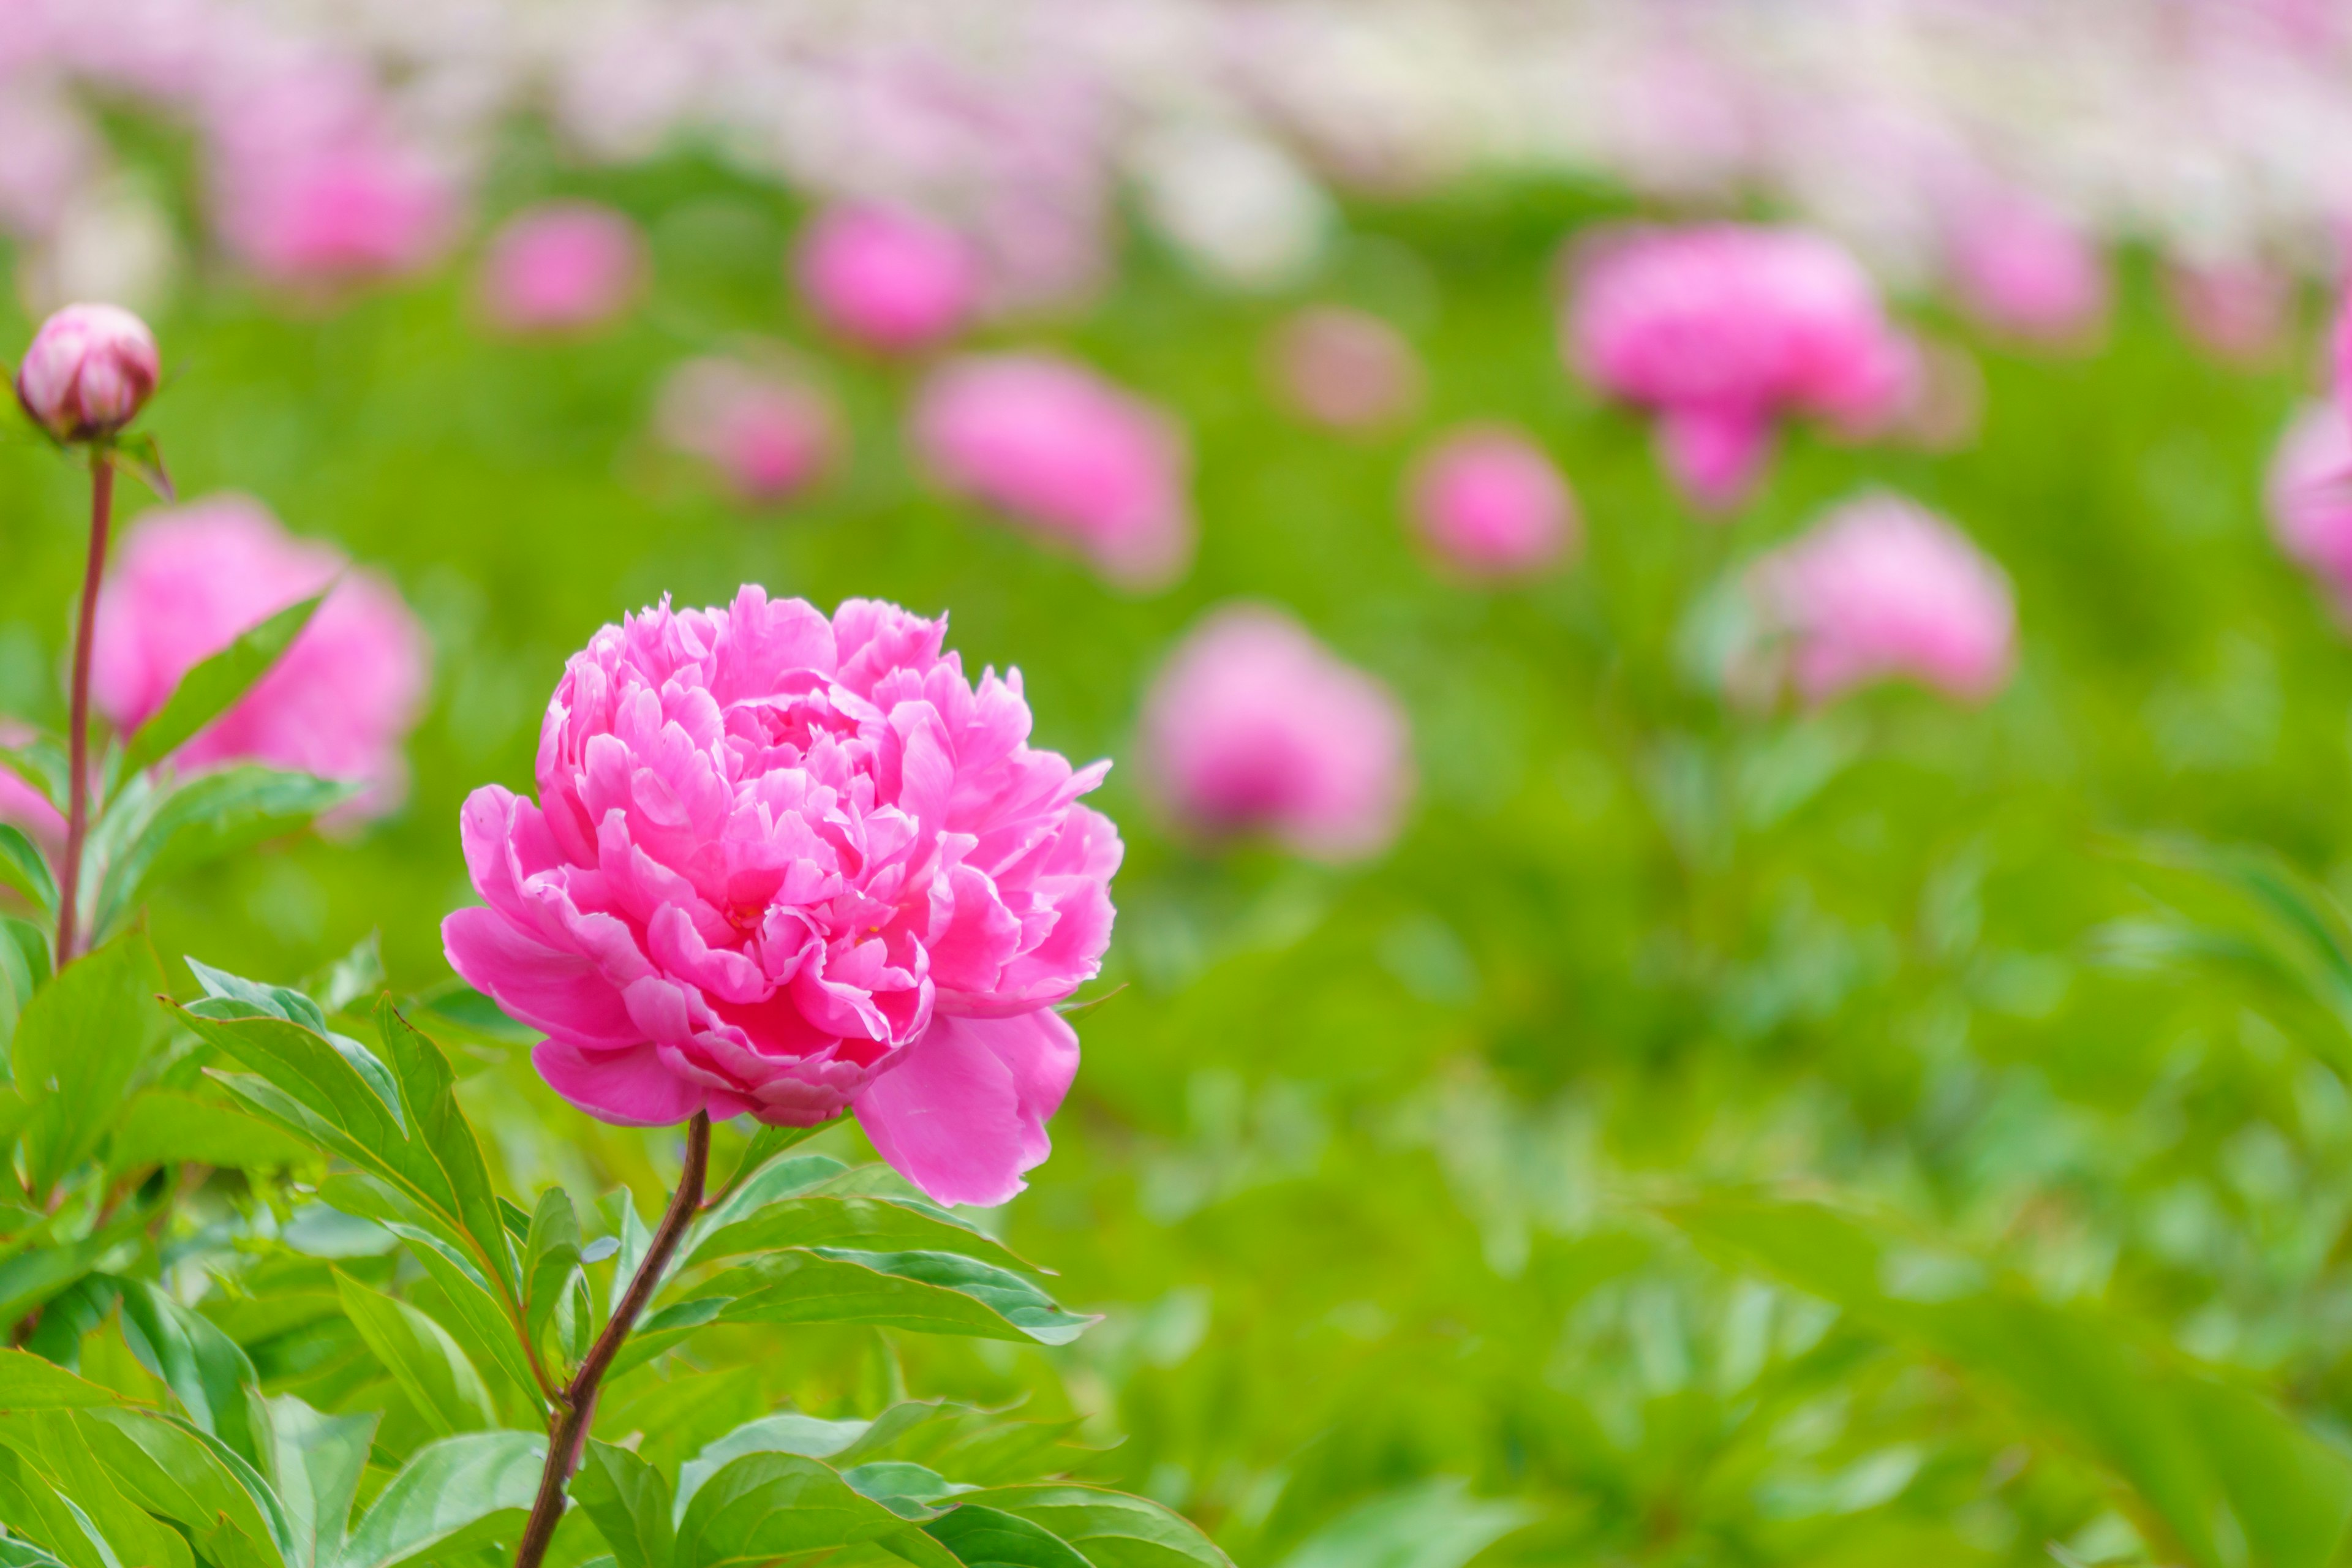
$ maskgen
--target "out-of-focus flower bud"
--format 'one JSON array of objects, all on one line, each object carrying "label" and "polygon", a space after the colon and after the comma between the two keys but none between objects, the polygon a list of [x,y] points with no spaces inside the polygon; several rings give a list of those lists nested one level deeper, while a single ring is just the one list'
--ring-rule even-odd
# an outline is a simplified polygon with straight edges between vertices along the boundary
[{"label": "out-of-focus flower bud", "polygon": [[977,261],[969,242],[954,229],[921,215],[894,207],[869,205],[837,207],[820,216],[803,241],[796,257],[797,279],[805,300],[830,330],[854,342],[882,352],[903,353],[929,347],[951,337],[965,325],[977,305],[980,283]]},{"label": "out-of-focus flower bud", "polygon": [[1283,401],[1306,418],[1337,430],[1370,430],[1401,422],[1411,416],[1421,398],[1423,378],[1419,360],[1406,339],[1380,317],[1345,307],[1327,305],[1306,308],[1281,324],[1271,342],[1268,368]]},{"label": "out-of-focus flower bud", "polygon": [[138,317],[116,306],[83,303],[68,306],[50,316],[38,330],[19,365],[15,384],[18,398],[28,416],[60,441],[86,441],[113,435],[135,416],[156,387],[160,373],[158,346],[150,330]]},{"label": "out-of-focus flower bud", "polygon": [[827,397],[812,384],[730,358],[713,356],[688,361],[676,369],[664,384],[656,414],[656,431],[670,448],[708,462],[740,499],[754,505],[779,505],[793,499],[821,479],[836,459],[843,443],[842,425]]},{"label": "out-of-focus flower bud", "polygon": [[648,270],[644,242],[634,222],[618,211],[583,200],[543,203],[513,217],[498,231],[486,255],[478,286],[483,312],[497,330],[517,335],[583,332],[603,326],[624,313],[643,291]]},{"label": "out-of-focus flower bud", "polygon": [[1453,572],[1478,580],[1505,580],[1539,574],[1572,552],[1580,540],[1576,503],[1567,482],[1543,449],[1520,432],[1500,426],[1472,426],[1452,434],[1420,460],[1410,481],[1409,508],[1412,521],[1431,551]]}]

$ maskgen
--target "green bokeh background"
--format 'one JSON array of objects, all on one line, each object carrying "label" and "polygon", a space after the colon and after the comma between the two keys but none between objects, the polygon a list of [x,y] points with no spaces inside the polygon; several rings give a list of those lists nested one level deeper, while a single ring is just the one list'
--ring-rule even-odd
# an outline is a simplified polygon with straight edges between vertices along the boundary
[{"label": "green bokeh background", "polygon": [[[2352,1421],[2351,1113],[2345,1026],[2291,991],[2195,968],[2106,963],[2111,921],[2147,915],[2166,885],[2139,851],[2152,832],[2268,845],[2323,884],[2351,877],[2352,652],[2320,596],[2268,542],[2259,497],[2270,443],[2315,380],[2305,348],[2256,369],[2219,367],[2165,321],[2148,268],[2126,257],[2105,342],[2074,356],[2018,353],[1906,300],[1911,318],[1969,343],[1987,383],[1981,434],[1948,455],[1787,439],[1759,500],[1728,529],[1697,521],[1664,487],[1638,420],[1602,405],[1559,368],[1549,285],[1557,246],[1623,205],[1593,191],[1473,184],[1423,203],[1360,208],[1314,285],[1277,298],[1235,298],[1135,237],[1104,297],[1067,321],[991,329],[982,342],[1059,344],[1179,412],[1193,440],[1202,552],[1181,586],[1138,599],[925,487],[897,429],[916,372],[828,349],[789,298],[780,263],[799,215],[786,198],[692,158],[594,178],[520,154],[491,205],[566,190],[613,200],[648,226],[658,285],[628,322],[588,342],[518,345],[478,330],[464,269],[331,306],[273,302],[227,276],[193,279],[157,321],[172,377],[148,420],[185,496],[239,489],[394,578],[432,631],[437,668],[406,809],[352,839],[275,845],[162,900],[150,925],[160,950],[289,981],[375,931],[397,988],[440,982],[439,917],[467,900],[457,805],[480,782],[528,788],[539,715],[564,659],[599,625],[657,597],[719,604],[747,580],[827,605],[859,595],[948,613],[966,663],[1022,668],[1044,745],[1121,763],[1099,798],[1128,837],[1116,945],[1080,1022],[1086,1060],[1046,1163],[1003,1223],[1104,1325],[1066,1352],[903,1342],[897,1365],[858,1335],[773,1332],[711,1352],[724,1371],[616,1401],[607,1424],[723,1430],[765,1391],[836,1413],[906,1386],[1084,1415],[1100,1475],[1190,1511],[1244,1563],[1433,1568],[1511,1562],[1878,1563],[2135,1560],[2130,1509],[2092,1462],[1970,1381],[1808,1300],[1710,1263],[1648,1212],[1647,1198],[1698,1178],[1801,1180],[1857,1195],[2014,1268],[2048,1300],[2102,1304],[2278,1396],[2329,1432]],[[1129,760],[1138,701],[1158,659],[1206,608],[1241,596],[1278,602],[1397,689],[1413,718],[1422,787],[1402,842],[1368,867],[1327,869],[1256,847],[1208,855],[1160,831]],[[1980,710],[1890,688],[1811,715],[1728,710],[1700,668],[1706,601],[1750,553],[1874,484],[1946,510],[2013,575],[2022,631],[2017,679]],[[780,515],[745,515],[646,437],[652,389],[677,359],[751,338],[796,344],[851,416],[854,455],[824,489]],[[1400,478],[1422,441],[1467,417],[1519,422],[1562,463],[1587,517],[1582,563],[1533,587],[1478,592],[1434,577],[1400,528]],[[0,447],[0,708],[54,727],[84,494],[79,472],[22,434]],[[1371,439],[1319,433],[1283,416],[1262,371],[1267,330],[1308,300],[1346,300],[1387,315],[1426,358],[1428,406],[1411,426]],[[649,1208],[675,1156],[667,1137],[599,1128],[551,1099],[517,1054],[475,1050],[466,1095],[517,1189],[561,1179],[583,1200],[625,1181]]]}]

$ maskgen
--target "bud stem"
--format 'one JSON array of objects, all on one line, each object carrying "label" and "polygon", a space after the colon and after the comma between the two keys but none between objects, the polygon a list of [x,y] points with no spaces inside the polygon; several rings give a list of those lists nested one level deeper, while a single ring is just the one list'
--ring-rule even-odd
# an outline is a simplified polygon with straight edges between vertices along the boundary
[{"label": "bud stem", "polygon": [[593,1412],[599,1385],[652,1297],[704,1196],[711,1124],[707,1112],[698,1112],[689,1124],[685,1160],[676,1192],[639,1267],[604,1328],[568,1384],[557,1394],[541,1484],[516,1555],[516,1568],[539,1568],[565,1509],[567,1482],[581,1459]]},{"label": "bud stem", "polygon": [[109,453],[101,447],[90,451],[92,502],[88,557],[76,635],[71,676],[68,832],[62,862],[56,962],[60,968],[73,958],[78,943],[78,900],[82,854],[89,821],[89,678],[98,595],[105,565],[110,521],[114,472]]}]

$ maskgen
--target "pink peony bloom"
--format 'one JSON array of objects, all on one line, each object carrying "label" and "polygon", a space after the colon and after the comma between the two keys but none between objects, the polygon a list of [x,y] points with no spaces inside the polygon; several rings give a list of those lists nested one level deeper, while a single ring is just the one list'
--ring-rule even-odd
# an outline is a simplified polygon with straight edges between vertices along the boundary
[{"label": "pink peony bloom", "polygon": [[1280,326],[1271,344],[1270,366],[1276,389],[1292,409],[1317,424],[1341,430],[1372,430],[1409,417],[1420,401],[1423,375],[1417,355],[1403,336],[1379,317],[1349,308],[1326,305],[1301,310]]},{"label": "pink peony bloom", "polygon": [[1215,612],[1190,632],[1156,677],[1143,707],[1139,742],[1150,787],[1181,826],[1213,838],[1264,832],[1302,855],[1337,862],[1375,857],[1393,840],[1413,787],[1408,721],[1392,694],[1376,679],[1338,658],[1290,616],[1273,608],[1242,605]]},{"label": "pink peony bloom", "polygon": [[1006,354],[958,359],[937,371],[921,393],[912,421],[913,441],[935,476],[950,489],[996,509],[1037,532],[1076,547],[1110,581],[1133,588],[1157,587],[1180,577],[1191,560],[1194,528],[1186,494],[1189,458],[1181,432],[1165,415],[1079,364],[1044,354]]},{"label": "pink peony bloom", "polygon": [[83,441],[112,435],[133,418],[152,393],[160,376],[159,350],[151,331],[135,314],[109,304],[73,304],[50,315],[37,331],[17,371],[14,385],[24,411],[58,441]]},{"label": "pink peony bloom", "polygon": [[834,462],[840,441],[840,425],[829,402],[814,387],[731,359],[709,356],[678,365],[665,383],[657,405],[656,425],[664,440],[674,449],[709,463],[740,499],[755,504],[773,505],[795,496],[821,479]]},{"label": "pink peony bloom", "polygon": [[1616,232],[1583,250],[1572,263],[1570,307],[1563,324],[1563,351],[1583,376],[1613,396],[1656,411],[1664,465],[1686,496],[1713,511],[1729,510],[1745,500],[1761,471],[1777,418],[1798,415],[1817,416],[1852,437],[1874,433],[1896,418],[1912,397],[1918,371],[1916,348],[1887,320],[1873,281],[1846,251],[1821,236],[1800,230],[1726,223],[1672,229],[1636,228]]},{"label": "pink peony bloom", "polygon": [[2294,312],[2295,291],[2292,277],[2260,261],[2239,260],[2203,265],[2178,262],[2168,265],[2163,278],[2173,315],[2194,341],[2219,358],[2234,363],[2252,364],[2270,359],[2284,343]]},{"label": "pink peony bloom", "polygon": [[1502,579],[1532,574],[1556,563],[1579,543],[1580,527],[1575,500],[1564,478],[1542,449],[1524,435],[1507,427],[1475,426],[1455,432],[1423,457],[1410,481],[1409,513],[1422,538],[1448,566],[1474,578]]},{"label": "pink peony bloom", "polygon": [[1841,505],[1804,536],[1764,556],[1750,570],[1748,587],[1766,634],[1780,641],[1789,678],[1807,702],[1820,703],[1871,681],[1906,675],[1967,701],[1986,700],[2005,684],[2013,664],[2014,606],[2007,577],[1958,529],[1914,502],[1890,494],[1874,494]]},{"label": "pink peony bloom", "polygon": [[2108,289],[2105,263],[2094,241],[2058,213],[2033,200],[2011,194],[1968,205],[1947,245],[1947,260],[1961,307],[1984,324],[2022,341],[2058,345],[2080,342],[2097,335],[2107,310]]},{"label": "pink peony bloom", "polygon": [[443,924],[447,956],[459,973],[546,1036],[533,1060],[554,1089],[593,1117],[632,1126],[748,1114],[770,1125],[813,1125],[851,1109],[885,1160],[940,1202],[1003,1203],[1049,1151],[1045,1127],[1074,1079],[1078,1041],[1054,1007],[1097,973],[1114,918],[1107,887],[1123,852],[1112,824],[1078,802],[1106,773],[1026,744],[1032,720],[1016,674],[970,683],[939,622],[875,601],[845,601],[834,616],[746,585],[730,607],[673,613],[667,603],[602,629],[567,665],[541,731],[537,805],[494,784],[475,791],[460,819],[469,874],[488,907],[457,910]]},{"label": "pink peony bloom", "polygon": [[233,495],[148,513],[129,533],[98,598],[91,689],[97,706],[120,730],[132,731],[162,706],[188,669],[281,609],[336,583],[303,633],[244,698],[173,754],[184,770],[246,761],[365,784],[365,792],[345,810],[360,816],[379,815],[399,803],[407,781],[402,744],[419,717],[428,681],[429,649],[421,626],[392,585],[372,573],[352,569],[331,547],[289,537],[258,502]]},{"label": "pink peony bloom", "polygon": [[635,225],[626,216],[596,203],[556,200],[533,206],[509,219],[491,240],[479,279],[479,295],[486,317],[500,331],[514,333],[580,332],[603,325],[627,310],[643,290],[648,272],[645,244]]},{"label": "pink peony bloom", "polygon": [[2340,612],[2352,617],[2352,418],[2338,402],[2312,403],[2302,410],[2280,441],[2269,468],[2265,493],[2273,535],[2284,552],[2322,581]]},{"label": "pink peony bloom", "polygon": [[951,337],[968,322],[978,302],[981,281],[977,258],[961,233],[905,208],[856,204],[832,208],[815,219],[800,245],[795,266],[800,289],[825,326],[846,339],[887,353],[926,348]]}]

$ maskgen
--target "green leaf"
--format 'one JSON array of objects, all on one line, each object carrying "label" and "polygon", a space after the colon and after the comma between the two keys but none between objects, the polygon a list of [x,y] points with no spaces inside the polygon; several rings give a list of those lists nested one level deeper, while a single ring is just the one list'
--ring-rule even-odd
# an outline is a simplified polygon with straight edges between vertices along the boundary
[{"label": "green leaf", "polygon": [[351,1536],[336,1568],[398,1568],[401,1564],[460,1562],[465,1552],[489,1544],[506,1545],[518,1539],[537,1490],[546,1452],[545,1436],[509,1431],[490,1431],[442,1439],[420,1448],[382,1491]]},{"label": "green leaf", "polygon": [[1001,1488],[964,1494],[961,1503],[997,1510],[1040,1526],[1080,1552],[1096,1568],[1234,1568],[1230,1558],[1191,1522],[1158,1503],[1106,1489],[1066,1484],[1044,1484]]},{"label": "green leaf", "polygon": [[928,1251],[960,1254],[1013,1269],[1037,1270],[1002,1245],[945,1210],[919,1201],[858,1196],[804,1195],[772,1202],[747,1217],[722,1226],[691,1247],[684,1268],[727,1257],[797,1247],[831,1247],[877,1252]]},{"label": "green leaf", "polygon": [[724,1564],[758,1563],[786,1555],[878,1541],[900,1532],[908,1522],[901,1515],[860,1494],[830,1467],[812,1458],[764,1451],[747,1455],[722,1465],[693,1496],[678,1529],[675,1559],[677,1568],[719,1568]]},{"label": "green leaf", "polygon": [[772,1158],[748,1175],[740,1170],[726,1194],[709,1205],[690,1234],[688,1247],[693,1237],[707,1236],[746,1218],[771,1203],[807,1192],[846,1173],[849,1167],[829,1155],[808,1153]]},{"label": "green leaf", "polygon": [[713,1207],[724,1205],[751,1177],[789,1149],[827,1129],[832,1123],[823,1122],[804,1127],[761,1125],[752,1136],[725,1184],[719,1188],[711,1201]]},{"label": "green leaf", "polygon": [[[0,915],[0,1049],[5,1049],[12,1040],[24,1007],[50,977],[49,931],[15,915]],[[7,1134],[12,1140],[16,1131],[12,1127]]]},{"label": "green leaf", "polygon": [[247,979],[215,968],[191,956],[184,960],[207,997],[242,1003],[255,1015],[277,1017],[295,1023],[323,1036],[329,1033],[323,1009],[309,994],[298,989]]},{"label": "green leaf", "polygon": [[659,1470],[632,1452],[591,1440],[569,1489],[613,1552],[618,1568],[669,1568],[674,1542],[671,1490]]},{"label": "green leaf", "polygon": [[873,1461],[840,1470],[844,1479],[856,1491],[909,1520],[932,1519],[956,1492],[975,1489],[952,1484],[927,1467],[904,1460]]},{"label": "green leaf", "polygon": [[144,1411],[111,1410],[91,1414],[83,1427],[92,1450],[126,1497],[143,1510],[184,1527],[205,1562],[222,1568],[282,1568],[294,1550],[293,1534],[275,1495],[259,1474],[215,1440],[191,1427]]},{"label": "green leaf", "polygon": [[275,1447],[254,1366],[246,1353],[215,1325],[184,1307],[153,1284],[120,1279],[123,1334],[135,1358],[170,1387],[197,1428],[218,1437],[248,1464],[266,1472],[275,1463]]},{"label": "green leaf", "polygon": [[438,1045],[406,1023],[387,996],[378,1003],[374,1019],[394,1068],[412,1131],[440,1168],[454,1199],[454,1213],[490,1264],[493,1281],[519,1299],[522,1280],[478,1140],[455,1100],[455,1076]]},{"label": "green leaf", "polygon": [[680,1469],[680,1498],[690,1500],[708,1478],[730,1461],[751,1453],[774,1452],[825,1460],[837,1466],[853,1465],[884,1449],[902,1435],[940,1415],[943,1407],[938,1401],[905,1401],[889,1407],[872,1419],[825,1419],[787,1410],[745,1423],[709,1444]]},{"label": "green leaf", "polygon": [[495,1410],[478,1372],[447,1331],[423,1312],[339,1273],[335,1276],[339,1297],[362,1340],[389,1372],[436,1435],[446,1436],[495,1427]]},{"label": "green leaf", "polygon": [[776,1253],[730,1271],[710,1281],[712,1294],[736,1296],[722,1316],[727,1322],[861,1323],[918,1331],[1058,1344],[1071,1342],[1096,1319],[1067,1313],[1021,1276],[972,1258],[932,1251],[865,1252],[819,1248]]},{"label": "green leaf", "polygon": [[2273,1568],[2321,1568],[2332,1562],[2352,1520],[2352,1458],[2253,1393],[2219,1378],[2098,1310],[2044,1301],[1971,1258],[1909,1242],[1887,1225],[1820,1203],[1744,1194],[1720,1194],[1661,1205],[1661,1212],[1704,1246],[1837,1305],[1999,1393],[2039,1428],[2099,1458],[2137,1494],[2144,1530],[2202,1568],[2252,1562]]},{"label": "green leaf", "polygon": [[42,735],[24,744],[0,747],[0,770],[13,773],[60,812],[67,810],[70,771],[69,752],[61,739]]},{"label": "green leaf", "polygon": [[1280,1568],[1460,1568],[1501,1537],[1532,1521],[1535,1510],[1515,1500],[1473,1498],[1458,1478],[1440,1478],[1358,1504],[1322,1528],[1285,1559]]},{"label": "green leaf", "polygon": [[536,1343],[580,1264],[582,1248],[578,1215],[569,1197],[561,1188],[551,1187],[542,1193],[530,1222],[523,1268],[528,1332]]},{"label": "green leaf", "polygon": [[923,1526],[923,1531],[945,1547],[964,1568],[1095,1568],[1087,1558],[1039,1524],[999,1510],[968,1503]]},{"label": "green leaf", "polygon": [[79,1509],[83,1525],[108,1547],[118,1563],[165,1568],[194,1568],[187,1543],[129,1499],[90,1447],[88,1428],[69,1411],[49,1411],[0,1418],[0,1441],[26,1460],[62,1495]]},{"label": "green leaf", "polygon": [[89,1156],[116,1116],[130,1083],[150,1056],[162,1020],[152,999],[163,987],[163,975],[143,938],[134,933],[117,940],[73,963],[34,996],[20,1018],[10,1053],[16,1083],[31,1107],[23,1135],[28,1184],[35,1194],[47,1194],[68,1170]]},{"label": "green leaf", "polygon": [[92,845],[98,865],[84,865],[85,885],[95,885],[90,926],[103,940],[125,922],[146,887],[153,880],[194,868],[302,826],[357,794],[360,786],[250,764],[200,774],[187,782],[135,797],[126,790],[117,809],[137,803],[137,815]]},{"label": "green leaf", "polygon": [[[533,1409],[543,1415],[549,1409],[538,1370],[526,1352],[505,1308],[466,1254],[427,1231],[406,1223],[390,1212],[373,1215],[399,1238],[439,1289],[447,1310],[432,1313],[482,1370],[495,1365]],[[358,1185],[332,1178],[321,1191],[324,1197],[347,1201]]]},{"label": "green leaf", "polygon": [[121,1173],[154,1164],[191,1163],[228,1169],[271,1170],[308,1162],[316,1158],[308,1145],[267,1121],[205,1098],[175,1090],[148,1089],[131,1099],[108,1141],[107,1167]]},{"label": "green leaf", "polygon": [[323,591],[273,616],[236,638],[227,647],[196,664],[185,673],[160,709],[133,732],[128,741],[122,764],[126,772],[142,771],[173,752],[236,704],[284,653],[310,620],[326,595]]},{"label": "green leaf", "polygon": [[382,992],[385,984],[379,933],[372,931],[348,952],[318,973],[306,978],[299,989],[315,998],[322,1011],[330,1015],[341,1013],[362,999]]},{"label": "green leaf", "polygon": [[89,1273],[43,1303],[37,1323],[25,1342],[25,1349],[70,1371],[79,1372],[83,1340],[114,1312],[121,1294],[119,1283],[110,1276]]},{"label": "green leaf", "polygon": [[0,1413],[99,1407],[118,1403],[121,1397],[111,1390],[88,1381],[26,1351],[0,1348]]},{"label": "green leaf", "polygon": [[0,822],[0,883],[16,889],[42,910],[54,913],[58,907],[58,889],[45,858],[25,832],[14,826]]},{"label": "green leaf", "polygon": [[289,1568],[331,1568],[341,1552],[352,1506],[380,1416],[373,1412],[341,1415],[324,1415],[293,1395],[281,1395],[269,1402],[277,1449],[278,1493],[285,1511],[294,1547]]},{"label": "green leaf", "polygon": [[5,1521],[13,1537],[4,1545],[17,1546],[23,1535],[41,1543],[47,1552],[20,1559],[32,1564],[56,1561],[73,1568],[121,1568],[110,1549],[100,1544],[96,1528],[83,1512],[63,1497],[41,1468],[9,1447],[0,1447],[0,1521]]}]

